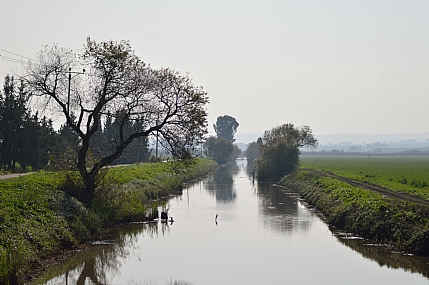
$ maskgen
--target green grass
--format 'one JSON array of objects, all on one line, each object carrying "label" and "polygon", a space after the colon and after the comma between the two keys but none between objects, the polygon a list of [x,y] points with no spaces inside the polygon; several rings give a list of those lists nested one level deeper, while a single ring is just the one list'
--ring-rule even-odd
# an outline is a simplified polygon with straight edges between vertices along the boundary
[{"label": "green grass", "polygon": [[353,205],[359,208],[375,212],[383,211],[389,207],[388,202],[380,194],[353,186],[344,182],[329,177],[325,177],[321,176],[317,181],[318,185],[322,186],[325,191],[330,194],[333,199],[340,199],[344,205],[349,206]]},{"label": "green grass", "polygon": [[182,189],[182,185],[187,182],[197,178],[211,171],[217,167],[217,163],[213,161],[201,158],[196,160],[194,165],[185,168],[171,163],[137,164],[131,166],[111,168],[104,180],[103,190],[96,193],[97,198],[94,204],[94,208],[99,216],[101,216],[105,226],[122,222],[139,221],[154,218],[153,214],[154,208],[163,203],[159,198],[164,197],[168,197],[172,194],[179,194]]},{"label": "green grass", "polygon": [[[313,169],[331,172],[341,176],[368,181],[382,185],[387,177],[392,177],[392,168],[410,177],[413,171],[420,173],[415,175],[414,180],[425,171],[428,158],[412,157],[406,158],[402,157],[398,158],[377,157],[370,161],[360,157],[302,157],[302,166],[297,172],[285,177],[279,182],[282,186],[297,190],[305,200],[324,214],[328,223],[338,228],[384,244],[388,244],[405,252],[429,255],[429,207],[395,199],[385,198],[380,194],[351,185],[347,183],[311,170]],[[392,190],[404,191],[403,184],[399,182],[393,183],[392,180],[387,180]],[[424,187],[413,189],[422,196],[428,190]],[[370,174],[371,178],[361,173],[361,172]]]},{"label": "green grass", "polygon": [[15,179],[4,180],[0,182],[0,267],[0,283],[5,284],[18,282],[24,275],[26,271],[29,267],[36,266],[40,255],[48,255],[62,247],[72,245],[76,242],[69,228],[65,218],[57,214],[55,210],[51,209],[49,205],[51,194],[58,185],[58,174],[41,172],[41,173],[30,175]]},{"label": "green grass", "polygon": [[301,167],[331,172],[344,177],[370,182],[396,191],[403,192],[429,199],[429,156],[406,156],[402,157],[394,156],[300,156]]},{"label": "green grass", "polygon": [[77,173],[56,172],[40,172],[14,179],[0,180],[0,284],[13,284],[22,282],[31,268],[41,267],[41,260],[63,249],[71,248],[94,237],[104,229],[129,221],[140,221],[152,218],[157,214],[157,208],[170,194],[179,194],[183,183],[199,177],[213,170],[218,166],[215,162],[204,159],[197,159],[191,168],[180,168],[169,163],[142,164],[113,168],[107,172],[100,181],[100,186],[96,192],[96,198],[91,208],[86,208],[78,201],[65,192],[67,176],[74,182],[79,183],[79,177]]},{"label": "green grass", "polygon": [[172,165],[169,163],[142,163],[138,164],[134,164],[130,166],[123,166],[111,168],[109,170],[109,175],[114,179],[116,183],[121,185],[133,180],[139,179],[144,180],[148,180],[152,179],[161,173],[168,172],[172,172]]}]

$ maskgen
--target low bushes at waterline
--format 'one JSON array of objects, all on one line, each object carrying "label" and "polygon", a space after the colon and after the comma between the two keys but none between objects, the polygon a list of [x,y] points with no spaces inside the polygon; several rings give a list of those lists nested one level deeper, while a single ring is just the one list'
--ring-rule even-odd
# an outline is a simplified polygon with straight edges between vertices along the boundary
[{"label": "low bushes at waterline", "polygon": [[100,178],[94,201],[90,209],[86,207],[73,196],[80,188],[79,174],[71,172],[42,172],[14,179],[0,180],[0,284],[19,284],[24,282],[32,268],[43,268],[43,259],[56,254],[65,249],[70,249],[95,237],[106,228],[112,227],[120,223],[132,221],[142,221],[155,218],[158,214],[158,208],[169,195],[180,193],[183,183],[190,181],[214,170],[217,166],[216,162],[198,158],[193,165],[185,167],[170,163],[139,164],[109,169]]}]

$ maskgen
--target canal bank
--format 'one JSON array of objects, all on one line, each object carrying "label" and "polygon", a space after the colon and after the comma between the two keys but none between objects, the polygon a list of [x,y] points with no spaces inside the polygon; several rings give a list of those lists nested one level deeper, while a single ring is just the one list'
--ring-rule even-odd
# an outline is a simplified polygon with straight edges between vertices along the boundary
[{"label": "canal bank", "polygon": [[428,258],[403,255],[352,237],[340,236],[333,233],[325,222],[311,208],[307,208],[296,192],[267,183],[253,183],[244,160],[220,168],[202,180],[185,187],[182,194],[171,198],[168,203],[174,223],[136,223],[125,225],[94,243],[87,252],[81,251],[46,271],[35,284],[81,284],[85,282],[92,284],[205,284],[356,284],[428,284],[427,268]]},{"label": "canal bank", "polygon": [[1,199],[0,204],[0,284],[18,284],[26,282],[36,274],[29,272],[33,269],[43,270],[46,265],[45,260],[54,260],[50,257],[62,255],[64,250],[69,252],[94,239],[106,230],[124,222],[141,221],[153,218],[155,214],[153,210],[172,194],[180,194],[183,184],[213,171],[218,166],[215,162],[199,158],[192,167],[185,168],[167,163],[132,165],[109,170],[103,178],[97,197],[91,208],[86,208],[64,190],[67,185],[70,173],[50,172],[41,172],[31,175],[14,179],[2,180],[0,186]]},{"label": "canal bank", "polygon": [[326,218],[327,223],[343,231],[353,233],[359,236],[407,253],[423,255],[429,255],[429,207],[426,200],[422,200],[403,193],[396,193],[387,189],[382,189],[378,186],[356,181],[324,172],[307,169],[299,169],[298,171],[283,178],[278,184],[293,189],[299,193],[303,199],[322,213]]}]

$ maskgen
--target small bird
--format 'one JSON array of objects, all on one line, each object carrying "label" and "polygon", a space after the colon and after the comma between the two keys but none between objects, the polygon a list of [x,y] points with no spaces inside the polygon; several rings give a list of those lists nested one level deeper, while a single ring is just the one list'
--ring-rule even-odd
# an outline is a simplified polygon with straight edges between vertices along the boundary
[{"label": "small bird", "polygon": [[218,214],[216,214],[215,219],[216,221],[218,217]]}]

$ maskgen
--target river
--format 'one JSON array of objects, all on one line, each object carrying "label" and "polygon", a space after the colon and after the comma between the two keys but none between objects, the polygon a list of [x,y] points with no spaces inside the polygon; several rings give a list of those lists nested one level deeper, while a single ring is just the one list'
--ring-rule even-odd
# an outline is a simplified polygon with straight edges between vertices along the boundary
[{"label": "river", "polygon": [[264,183],[252,183],[245,160],[238,161],[221,168],[205,179],[185,188],[182,195],[169,200],[169,215],[175,219],[173,223],[132,224],[123,226],[85,250],[78,252],[51,267],[38,280],[39,284],[202,284],[383,284],[429,284],[429,258],[404,255],[350,236],[336,233],[293,192]]}]

